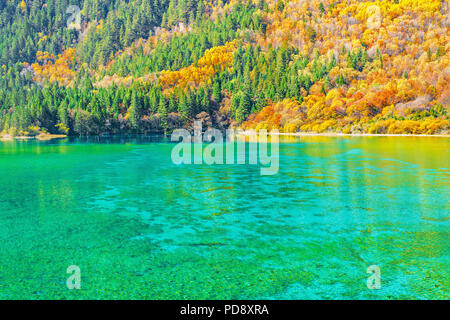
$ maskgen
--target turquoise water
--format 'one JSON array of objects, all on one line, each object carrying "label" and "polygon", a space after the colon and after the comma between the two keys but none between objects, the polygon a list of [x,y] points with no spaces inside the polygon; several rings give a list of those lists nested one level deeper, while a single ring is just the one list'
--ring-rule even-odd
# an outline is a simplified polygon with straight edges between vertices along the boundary
[{"label": "turquoise water", "polygon": [[[259,165],[173,165],[170,155],[173,145],[163,138],[141,138],[0,142],[0,299],[350,299],[449,299],[449,204],[450,142],[448,138],[414,137],[296,137],[281,139],[279,158],[279,174],[261,177]],[[66,288],[67,267],[75,264],[81,268],[81,290],[70,290]],[[381,271],[381,290],[369,290],[366,284],[369,265],[378,265]]]}]

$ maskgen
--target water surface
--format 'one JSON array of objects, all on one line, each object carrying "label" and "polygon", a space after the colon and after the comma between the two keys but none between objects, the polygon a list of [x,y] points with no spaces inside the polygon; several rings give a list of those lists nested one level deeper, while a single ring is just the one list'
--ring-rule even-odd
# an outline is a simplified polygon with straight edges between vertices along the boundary
[{"label": "water surface", "polygon": [[[87,139],[68,139],[53,141],[16,141],[0,142],[0,299],[359,299],[449,299],[449,204],[450,142],[448,138],[414,137],[285,137],[280,145],[279,174],[261,177],[259,165],[174,165],[170,157],[173,144],[160,137],[141,138]],[[368,290],[366,268],[371,265],[380,266],[382,281],[380,290]],[[68,290],[66,268],[75,264],[81,268],[81,290]]]}]

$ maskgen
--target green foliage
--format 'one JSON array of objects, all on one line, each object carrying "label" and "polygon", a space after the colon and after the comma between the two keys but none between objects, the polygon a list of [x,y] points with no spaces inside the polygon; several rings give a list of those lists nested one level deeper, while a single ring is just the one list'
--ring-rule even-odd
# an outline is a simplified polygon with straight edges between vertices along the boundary
[{"label": "green foliage", "polygon": [[366,64],[370,60],[368,55],[366,51],[361,48],[354,52],[349,52],[347,58],[347,62],[349,67],[359,71],[363,70]]},{"label": "green foliage", "polygon": [[[261,49],[248,34],[259,34],[265,37],[266,24],[259,10],[269,10],[266,1],[245,1],[211,20],[210,10],[202,1],[184,0],[112,0],[104,2],[93,0],[73,2],[83,8],[83,39],[76,44],[77,74],[72,85],[65,85],[45,83],[39,85],[33,81],[30,69],[19,62],[35,62],[36,50],[47,51],[55,55],[78,40],[78,31],[65,29],[66,2],[57,3],[53,0],[48,0],[44,10],[38,11],[44,1],[34,1],[24,15],[9,3],[0,6],[2,30],[0,37],[0,59],[7,65],[0,78],[0,131],[25,132],[31,126],[54,133],[64,133],[78,135],[91,135],[107,133],[140,133],[148,131],[168,131],[175,112],[184,123],[191,122],[199,112],[207,112],[213,120],[220,107],[226,104],[230,119],[241,122],[270,103],[289,98],[300,102],[315,82],[321,81],[324,94],[333,86],[340,87],[348,84],[342,73],[330,81],[329,71],[337,65],[336,57],[326,58],[317,52],[311,56],[302,56],[296,48],[285,45]],[[166,89],[161,83],[152,80],[141,82],[135,79],[148,75],[158,75],[161,70],[175,71],[196,63],[206,50],[239,38],[231,67],[218,70],[212,78],[199,85]],[[346,56],[349,67],[362,72],[369,60],[366,50],[361,49],[353,52],[341,51],[341,59]],[[190,31],[173,33],[164,41],[158,41],[154,46],[146,39],[163,25],[169,32],[180,28],[182,23]],[[104,75],[134,79],[131,83],[103,88],[97,84]],[[308,40],[314,41],[317,33],[313,27],[307,25],[306,32]],[[39,41],[37,30],[47,36],[46,40]],[[276,6],[282,11],[286,2],[278,1]],[[378,50],[374,59],[378,59],[382,68],[382,57]],[[430,114],[443,114],[439,109],[431,109]],[[444,49],[438,48],[436,54],[437,60]],[[17,17],[16,21],[11,20],[7,13]],[[135,45],[137,39],[143,39],[140,46]],[[39,17],[32,16],[31,11]]]}]

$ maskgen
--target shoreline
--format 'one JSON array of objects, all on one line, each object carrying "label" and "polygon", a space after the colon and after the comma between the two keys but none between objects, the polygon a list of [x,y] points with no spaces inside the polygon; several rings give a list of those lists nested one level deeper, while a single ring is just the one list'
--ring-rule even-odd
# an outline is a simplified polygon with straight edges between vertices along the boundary
[{"label": "shoreline", "polygon": [[[300,137],[313,136],[339,137],[365,137],[363,136],[370,137],[433,137],[450,138],[450,134],[380,134],[358,133],[349,133],[349,134],[333,132],[323,133],[305,132],[285,133],[281,132],[271,133],[269,130],[268,133],[269,135],[288,136],[296,136]],[[247,136],[255,133],[251,131],[247,130],[239,133]]]},{"label": "shoreline", "polygon": [[41,134],[34,136],[10,136],[9,134],[5,134],[0,136],[0,141],[4,141],[23,140],[35,140],[44,141],[56,139],[65,138],[67,137],[67,135],[61,134]]},{"label": "shoreline", "polygon": [[[437,134],[433,135],[427,134],[380,134],[358,133],[349,134],[339,133],[311,133],[307,132],[285,133],[280,132],[276,133],[272,133],[268,132],[269,135],[285,136],[298,137],[312,137],[316,136],[329,137],[429,137],[450,138],[450,134]],[[8,134],[0,135],[0,142],[6,141],[23,140],[32,140],[47,141],[56,139],[67,138],[69,135],[59,134],[42,134],[35,136],[11,136]],[[254,133],[250,131],[244,131],[239,134],[247,136]],[[89,136],[92,137],[97,137],[95,136]]]},{"label": "shoreline", "polygon": [[296,133],[275,133],[275,135],[286,136],[300,136],[298,137],[307,136],[322,136],[337,137],[344,136],[357,137],[361,136],[378,137],[443,137],[450,138],[450,134],[437,134],[433,135],[427,134],[380,134],[358,133],[351,134],[337,133],[312,133],[302,132],[298,132]]}]

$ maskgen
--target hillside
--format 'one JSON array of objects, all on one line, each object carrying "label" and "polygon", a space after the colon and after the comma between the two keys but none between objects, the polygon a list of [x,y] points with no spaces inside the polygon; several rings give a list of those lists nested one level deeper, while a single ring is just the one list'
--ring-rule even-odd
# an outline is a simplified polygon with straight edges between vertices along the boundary
[{"label": "hillside", "polygon": [[[12,135],[32,135],[43,132],[83,135],[165,132],[181,127],[189,127],[196,118],[216,128],[240,127],[246,129],[278,129],[283,132],[316,132],[422,134],[449,133],[450,85],[450,25],[447,2],[438,0],[348,1],[331,0],[313,1],[234,0],[228,1],[161,0],[58,1],[53,0],[0,0],[0,131]],[[78,21],[72,13],[66,11],[71,4],[81,9]]]}]

